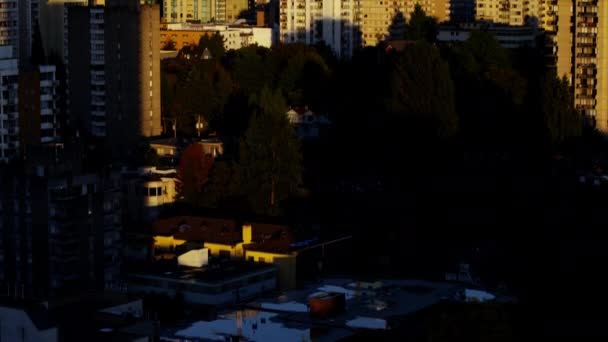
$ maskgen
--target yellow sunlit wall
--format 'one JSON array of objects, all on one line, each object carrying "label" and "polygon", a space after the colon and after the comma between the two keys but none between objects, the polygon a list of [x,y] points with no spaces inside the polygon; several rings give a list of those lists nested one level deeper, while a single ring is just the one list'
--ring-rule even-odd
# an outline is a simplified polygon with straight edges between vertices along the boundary
[{"label": "yellow sunlit wall", "polygon": [[178,246],[183,244],[187,241],[184,240],[176,239],[175,240],[173,236],[155,236],[154,239],[154,245],[155,249],[167,249],[165,250],[173,249]]},{"label": "yellow sunlit wall", "polygon": [[243,244],[239,243],[235,245],[230,245],[215,243],[211,243],[205,242],[204,247],[209,249],[209,254],[215,256],[219,256],[221,251],[229,252],[231,257],[243,257]]}]

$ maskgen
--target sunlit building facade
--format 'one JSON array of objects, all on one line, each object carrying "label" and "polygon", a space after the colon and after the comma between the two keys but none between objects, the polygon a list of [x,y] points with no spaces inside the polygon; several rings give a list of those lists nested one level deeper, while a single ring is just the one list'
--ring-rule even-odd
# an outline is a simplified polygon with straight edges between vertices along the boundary
[{"label": "sunlit building facade", "polygon": [[[474,0],[403,0],[391,1],[369,0],[343,0],[339,1],[323,0],[281,0],[279,4],[280,8],[280,41],[285,42],[297,42],[312,44],[323,41],[332,47],[339,56],[349,56],[353,50],[362,46],[374,46],[395,34],[395,26],[403,25],[410,17],[416,6],[420,5],[427,15],[435,17],[439,23],[452,20],[465,21],[472,21],[474,17]],[[399,32],[405,32],[397,27],[399,37]]]},{"label": "sunlit building facade", "polygon": [[351,55],[354,49],[361,45],[360,34],[360,28],[357,22],[358,0],[342,0],[338,1],[328,0],[280,0],[280,41],[286,43],[293,43],[297,42],[312,45],[322,41],[329,45],[337,55],[346,57]]},{"label": "sunlit building facade", "polygon": [[192,22],[205,23],[215,20],[215,6],[216,0],[163,0],[163,12],[164,14],[163,21],[171,23],[182,22]]},{"label": "sunlit building facade", "polygon": [[541,17],[541,24],[547,34],[550,45],[551,64],[555,66],[558,77],[567,77],[573,87],[575,107],[599,130],[604,133],[608,133],[608,44],[606,39],[608,35],[608,2],[599,0],[548,0],[543,2],[543,13]]}]

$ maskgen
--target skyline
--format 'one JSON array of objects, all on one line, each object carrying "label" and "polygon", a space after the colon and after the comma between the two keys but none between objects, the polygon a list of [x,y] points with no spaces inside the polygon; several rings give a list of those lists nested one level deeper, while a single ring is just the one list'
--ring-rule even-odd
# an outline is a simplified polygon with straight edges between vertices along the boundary
[{"label": "skyline", "polygon": [[603,305],[601,271],[608,256],[602,229],[608,198],[608,44],[608,4],[595,0],[0,0],[0,341],[154,341],[158,340],[309,341],[409,340],[424,341],[482,340],[517,341],[534,337],[584,339],[606,335],[601,319],[590,308]]}]

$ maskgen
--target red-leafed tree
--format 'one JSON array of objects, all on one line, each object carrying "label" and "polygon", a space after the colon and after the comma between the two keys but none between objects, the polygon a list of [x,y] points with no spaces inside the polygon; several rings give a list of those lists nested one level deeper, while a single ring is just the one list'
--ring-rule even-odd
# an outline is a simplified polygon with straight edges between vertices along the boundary
[{"label": "red-leafed tree", "polygon": [[178,199],[193,205],[198,205],[203,188],[208,181],[210,172],[213,166],[214,160],[213,156],[205,153],[203,146],[197,143],[194,143],[186,148],[181,155],[178,171],[179,186],[178,187]]}]

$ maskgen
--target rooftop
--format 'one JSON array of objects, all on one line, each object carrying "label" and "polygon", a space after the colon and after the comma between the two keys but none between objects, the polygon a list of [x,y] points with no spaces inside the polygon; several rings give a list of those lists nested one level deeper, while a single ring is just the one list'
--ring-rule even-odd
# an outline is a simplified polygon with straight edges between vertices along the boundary
[{"label": "rooftop", "polygon": [[16,298],[4,297],[0,297],[0,307],[8,308],[25,312],[38,330],[47,330],[56,327],[57,323],[50,317],[48,308],[42,303],[38,302]]},{"label": "rooftop", "polygon": [[[215,320],[209,321],[195,320],[161,331],[161,338],[183,338],[213,340],[222,340],[227,337],[240,335],[252,340],[280,340],[284,341],[299,340],[332,341],[343,339],[362,331],[383,331],[392,327],[396,320],[430,307],[444,299],[457,293],[463,285],[453,283],[410,280],[384,279],[372,282],[361,282],[353,279],[342,278],[338,279],[326,279],[322,283],[312,284],[305,288],[287,292],[277,297],[263,299],[250,303],[240,310],[229,311],[221,315]],[[326,319],[312,318],[308,312],[308,298],[326,292],[345,293],[346,307],[345,312]]]},{"label": "rooftop", "polygon": [[251,273],[272,271],[276,269],[274,265],[226,259],[212,259],[210,264],[199,268],[177,267],[173,262],[157,262],[129,272],[129,277],[160,278],[169,279],[175,281],[182,281],[194,283],[221,283],[231,279],[238,278]]},{"label": "rooftop", "polygon": [[[242,227],[236,220],[189,216],[180,216],[171,218],[158,220],[153,224],[153,234],[167,236],[171,235],[178,239],[189,241],[203,241],[209,243],[217,243],[229,245],[235,245],[242,242]],[[249,223],[252,227],[252,239],[253,243],[247,245],[246,249],[281,253],[286,253],[290,251],[295,238],[288,227],[282,225],[255,223]]]}]

